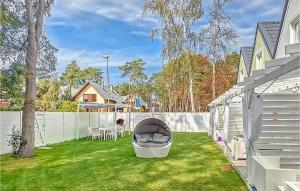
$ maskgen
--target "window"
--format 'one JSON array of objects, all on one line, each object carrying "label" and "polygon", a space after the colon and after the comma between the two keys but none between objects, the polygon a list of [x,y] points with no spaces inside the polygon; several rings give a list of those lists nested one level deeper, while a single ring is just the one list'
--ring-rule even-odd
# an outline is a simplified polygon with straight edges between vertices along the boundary
[{"label": "window", "polygon": [[291,23],[291,44],[298,43],[300,42],[300,15],[298,15]]},{"label": "window", "polygon": [[84,94],[83,97],[83,102],[88,102],[88,94]]},{"label": "window", "polygon": [[97,102],[96,95],[97,94],[84,94],[83,97],[83,102]]},{"label": "window", "polygon": [[263,51],[262,50],[257,53],[259,54],[256,54],[256,70],[263,69],[264,65],[263,60]]}]

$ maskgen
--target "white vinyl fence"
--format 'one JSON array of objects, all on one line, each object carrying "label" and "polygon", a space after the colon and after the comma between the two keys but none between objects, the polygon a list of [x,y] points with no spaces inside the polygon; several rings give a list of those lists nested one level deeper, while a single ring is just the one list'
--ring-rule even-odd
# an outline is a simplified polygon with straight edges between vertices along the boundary
[{"label": "white vinyl fence", "polygon": [[[40,128],[40,131],[36,131],[36,146],[40,146],[42,141],[45,144],[52,144],[74,139],[78,137],[86,137],[88,133],[88,126],[95,127],[114,127],[114,113],[80,112],[79,114],[76,112],[38,112],[35,114],[44,114],[45,126],[44,128]],[[130,130],[133,130],[136,125],[142,120],[146,118],[153,117],[160,118],[166,122],[173,132],[206,132],[208,127],[209,117],[209,113],[153,113],[131,113],[131,121]],[[14,125],[19,130],[21,129],[22,117],[22,112],[0,112],[0,154],[9,153],[11,149],[8,145],[9,134],[11,133],[11,129]],[[121,118],[125,120],[127,128],[129,126],[129,113],[117,113],[117,119]]]}]

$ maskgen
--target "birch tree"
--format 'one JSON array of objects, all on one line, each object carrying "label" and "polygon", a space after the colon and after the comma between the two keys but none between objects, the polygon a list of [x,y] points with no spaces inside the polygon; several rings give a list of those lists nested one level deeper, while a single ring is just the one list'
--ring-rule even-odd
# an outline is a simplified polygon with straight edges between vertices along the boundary
[{"label": "birch tree", "polygon": [[[160,36],[162,39],[162,50],[161,52],[162,58],[169,61],[180,56],[181,54],[186,53],[185,62],[189,70],[188,76],[189,78],[189,85],[188,90],[192,111],[195,111],[194,100],[194,77],[193,68],[191,64],[191,55],[201,52],[208,57],[213,66],[212,97],[216,99],[216,85],[215,64],[220,61],[222,61],[229,52],[232,46],[237,43],[237,35],[234,30],[230,17],[225,13],[224,8],[231,0],[217,0],[207,1],[208,5],[207,11],[203,9],[203,0],[176,0],[172,1],[168,0],[146,0],[144,8],[144,14],[148,14],[152,15],[158,19],[160,28],[153,30],[152,37]],[[208,23],[204,23],[200,26],[199,21],[203,16],[206,11],[208,18]]]},{"label": "birch tree", "polygon": [[210,19],[207,25],[201,30],[200,35],[200,41],[204,42],[204,49],[209,59],[213,66],[212,93],[213,100],[216,99],[216,70],[215,64],[223,60],[229,52],[232,45],[236,45],[238,41],[238,37],[233,27],[230,17],[225,13],[224,8],[231,0],[213,0],[209,6],[209,15]]},{"label": "birch tree", "polygon": [[25,76],[26,80],[25,91],[25,101],[23,109],[22,123],[22,127],[21,146],[18,154],[22,157],[29,157],[33,156],[34,152],[34,144],[35,140],[34,129],[35,109],[36,89],[37,64],[38,60],[38,51],[40,47],[40,38],[42,33],[44,17],[45,14],[49,13],[50,6],[53,2],[53,0],[25,0],[26,17],[27,23],[27,48],[26,55]]},{"label": "birch tree", "polygon": [[194,52],[196,47],[199,46],[197,39],[197,31],[192,30],[203,15],[204,14],[204,10],[202,6],[203,2],[202,0],[172,0],[174,1],[166,0],[146,0],[145,3],[143,12],[158,18],[160,27],[152,31],[152,37],[154,38],[158,36],[162,37],[162,46],[161,55],[163,59],[169,61],[176,58],[180,57],[181,53],[186,53],[184,59],[185,64],[188,69],[189,85],[188,90],[191,109],[194,113],[195,110],[194,102],[193,83],[194,78],[193,73],[193,69],[190,64],[191,60],[190,55]]}]

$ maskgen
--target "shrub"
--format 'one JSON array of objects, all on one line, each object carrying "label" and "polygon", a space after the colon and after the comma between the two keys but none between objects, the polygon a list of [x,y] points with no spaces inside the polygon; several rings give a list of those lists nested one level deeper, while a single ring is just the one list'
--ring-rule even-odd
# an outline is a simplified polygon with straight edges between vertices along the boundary
[{"label": "shrub", "polygon": [[16,157],[18,154],[21,144],[21,134],[20,130],[17,130],[15,125],[13,125],[11,130],[11,134],[9,134],[10,138],[8,141],[8,145],[11,146],[11,151],[13,156]]},{"label": "shrub", "polygon": [[78,103],[75,101],[69,101],[63,100],[65,101],[62,101],[59,105],[58,111],[63,112],[76,112],[78,107]]}]

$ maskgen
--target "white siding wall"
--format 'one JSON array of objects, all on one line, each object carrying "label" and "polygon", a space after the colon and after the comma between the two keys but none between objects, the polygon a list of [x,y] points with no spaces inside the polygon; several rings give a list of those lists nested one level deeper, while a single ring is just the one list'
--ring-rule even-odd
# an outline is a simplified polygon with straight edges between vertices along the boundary
[{"label": "white siding wall", "polygon": [[282,27],[280,36],[276,53],[275,57],[276,59],[279,58],[286,57],[289,55],[285,55],[285,46],[290,44],[290,23],[300,12],[300,1],[298,0],[289,0],[289,4],[288,4],[286,13],[284,21]]},{"label": "white siding wall", "polygon": [[[84,112],[79,113],[73,112],[45,112],[45,135],[44,139],[46,144],[52,144],[74,139],[78,136],[83,137],[87,136],[88,132],[87,126],[92,126],[97,127],[99,123],[100,127],[114,126],[114,113],[104,113],[90,112],[92,113]],[[131,125],[130,129],[133,130],[135,125],[136,125],[142,120],[153,116],[160,118],[164,118],[168,126],[175,132],[198,132],[207,131],[209,120],[209,113],[169,113],[161,114],[157,113],[153,115],[150,113],[131,113]],[[0,154],[9,153],[11,148],[8,146],[7,141],[13,125],[17,126],[17,129],[21,129],[21,112],[0,112]],[[128,127],[129,118],[128,113],[117,113],[117,119],[122,118],[125,120],[127,127]],[[36,135],[37,139],[40,135]],[[77,123],[79,124],[77,129]]]}]

